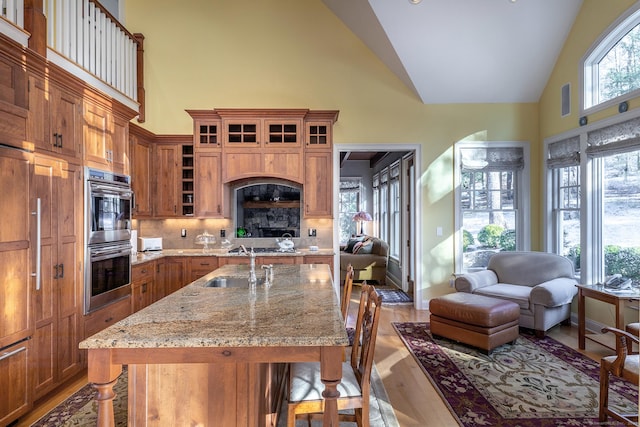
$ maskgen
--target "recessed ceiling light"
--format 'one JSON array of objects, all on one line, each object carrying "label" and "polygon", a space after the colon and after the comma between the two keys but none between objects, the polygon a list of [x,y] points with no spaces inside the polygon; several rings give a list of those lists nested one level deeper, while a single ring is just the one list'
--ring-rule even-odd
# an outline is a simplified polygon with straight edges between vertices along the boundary
[{"label": "recessed ceiling light", "polygon": [[410,3],[416,5],[414,4],[418,4],[423,0],[409,0]]}]

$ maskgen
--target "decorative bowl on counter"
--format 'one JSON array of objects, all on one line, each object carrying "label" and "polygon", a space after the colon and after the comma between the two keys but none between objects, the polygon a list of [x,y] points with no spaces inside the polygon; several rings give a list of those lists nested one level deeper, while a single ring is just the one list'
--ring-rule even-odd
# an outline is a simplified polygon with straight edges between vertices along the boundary
[{"label": "decorative bowl on counter", "polygon": [[210,243],[212,245],[216,243],[216,239],[214,235],[210,234],[205,230],[203,234],[198,235],[195,240],[195,243],[199,245],[203,245],[203,253],[208,253],[212,250],[209,247]]}]

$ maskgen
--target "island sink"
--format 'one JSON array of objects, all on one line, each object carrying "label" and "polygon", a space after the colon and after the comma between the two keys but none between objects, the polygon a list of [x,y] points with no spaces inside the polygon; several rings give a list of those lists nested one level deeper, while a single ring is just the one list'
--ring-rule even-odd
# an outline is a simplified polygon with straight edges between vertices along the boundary
[{"label": "island sink", "polygon": [[[249,282],[247,277],[218,276],[220,277],[215,277],[205,282],[204,287],[213,288],[249,288]],[[259,286],[264,283],[264,278],[258,278],[256,284]]]}]

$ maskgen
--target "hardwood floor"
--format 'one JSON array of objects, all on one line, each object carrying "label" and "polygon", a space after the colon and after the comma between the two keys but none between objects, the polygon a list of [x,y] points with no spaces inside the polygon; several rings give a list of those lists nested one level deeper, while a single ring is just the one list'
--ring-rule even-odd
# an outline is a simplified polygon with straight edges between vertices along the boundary
[{"label": "hardwood floor", "polygon": [[[428,321],[429,311],[419,311],[408,305],[383,305],[375,352],[375,363],[380,374],[401,427],[421,427],[430,426],[445,427],[458,425],[436,391],[406,348],[392,327],[391,322]],[[85,375],[79,377],[45,401],[41,402],[33,411],[22,418],[13,427],[27,427],[61,402],[68,396],[86,384],[87,380]],[[573,348],[577,348],[577,325],[570,326],[558,326],[550,330],[549,335],[555,339]],[[614,354],[603,346],[587,341],[587,349],[583,353],[598,361],[604,355]],[[355,322],[359,297],[358,287],[354,287],[349,313],[349,325]]]}]

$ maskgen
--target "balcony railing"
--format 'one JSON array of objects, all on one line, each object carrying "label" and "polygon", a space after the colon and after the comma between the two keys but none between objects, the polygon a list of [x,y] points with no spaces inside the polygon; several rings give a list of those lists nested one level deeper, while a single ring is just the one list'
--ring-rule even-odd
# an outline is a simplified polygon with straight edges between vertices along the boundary
[{"label": "balcony railing", "polygon": [[104,92],[141,114],[139,120],[144,121],[144,102],[142,45],[144,38],[141,34],[132,34],[96,0],[43,0],[41,11],[33,11],[38,2],[27,2],[30,14],[44,16],[42,30],[37,24],[31,23],[25,29],[25,0],[0,0],[0,31],[22,44],[31,47],[51,61],[92,86]]},{"label": "balcony railing", "polygon": [[1,16],[10,22],[14,24],[20,28],[23,28],[24,24],[24,4],[23,0],[0,0]]},{"label": "balcony railing", "polygon": [[26,45],[28,39],[28,35],[24,30],[24,0],[0,0],[0,27],[0,32],[5,33],[20,43]]}]

